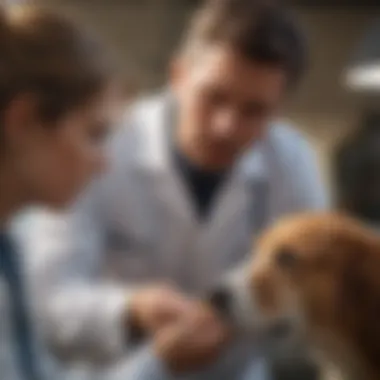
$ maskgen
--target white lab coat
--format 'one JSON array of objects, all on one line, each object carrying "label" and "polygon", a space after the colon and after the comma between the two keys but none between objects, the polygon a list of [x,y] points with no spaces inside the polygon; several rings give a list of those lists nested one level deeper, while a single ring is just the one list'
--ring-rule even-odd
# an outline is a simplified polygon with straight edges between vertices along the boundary
[{"label": "white lab coat", "polygon": [[[106,174],[89,188],[71,211],[62,216],[43,211],[30,216],[21,240],[24,244],[44,320],[47,339],[64,357],[97,361],[121,359],[117,374],[123,378],[141,370],[150,371],[146,379],[166,378],[159,362],[150,351],[150,346],[137,350],[130,346],[121,319],[126,297],[140,283],[171,279],[184,291],[196,295],[202,295],[227,271],[245,259],[254,235],[264,227],[283,215],[300,211],[325,207],[326,201],[314,155],[308,145],[298,132],[281,123],[274,123],[265,138],[245,154],[236,164],[229,180],[222,189],[208,223],[199,222],[181,178],[172,165],[166,138],[171,119],[169,115],[172,103],[166,95],[146,99],[134,105],[110,144],[110,167]],[[227,359],[216,379],[228,378]],[[212,369],[205,378],[212,378]],[[130,349],[126,359],[126,348]]]}]

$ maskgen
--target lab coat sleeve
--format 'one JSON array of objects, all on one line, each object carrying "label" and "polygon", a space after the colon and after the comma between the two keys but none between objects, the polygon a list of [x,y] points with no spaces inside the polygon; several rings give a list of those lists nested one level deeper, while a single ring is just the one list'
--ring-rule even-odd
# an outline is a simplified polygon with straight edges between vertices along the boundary
[{"label": "lab coat sleeve", "polygon": [[[136,351],[129,357],[121,361],[110,369],[104,372],[99,378],[101,380],[173,380],[174,378],[167,370],[163,364],[155,354],[150,346],[146,346]],[[176,377],[175,380],[181,380]]]},{"label": "lab coat sleeve", "polygon": [[42,329],[50,346],[60,356],[67,359],[113,360],[126,351],[128,338],[123,317],[130,294],[130,289],[124,284],[108,282],[102,272],[102,262],[105,250],[105,233],[104,218],[101,211],[97,206],[97,194],[91,191],[66,215],[58,215],[43,211],[34,211],[23,224],[23,230],[19,235],[29,263],[28,267],[31,273],[31,281],[34,294],[35,313],[39,316]]}]

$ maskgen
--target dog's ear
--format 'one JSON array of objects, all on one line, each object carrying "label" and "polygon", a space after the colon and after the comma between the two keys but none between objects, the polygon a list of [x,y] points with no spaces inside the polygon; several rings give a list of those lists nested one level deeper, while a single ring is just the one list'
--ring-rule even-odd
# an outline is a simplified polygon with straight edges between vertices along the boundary
[{"label": "dog's ear", "polygon": [[341,269],[342,271],[342,289],[344,298],[348,300],[352,297],[357,302],[364,302],[369,293],[373,293],[372,284],[371,264],[373,266],[374,249],[375,249],[373,245],[364,239],[358,238],[352,238],[348,237],[348,239],[342,247],[345,251],[343,255],[343,260]]},{"label": "dog's ear", "polygon": [[346,255],[346,259],[342,268],[342,273],[339,298],[340,307],[337,309],[339,313],[340,325],[348,331],[353,337],[356,346],[372,361],[378,358],[380,350],[380,330],[378,320],[380,313],[380,269],[380,245],[366,240],[352,239]]}]

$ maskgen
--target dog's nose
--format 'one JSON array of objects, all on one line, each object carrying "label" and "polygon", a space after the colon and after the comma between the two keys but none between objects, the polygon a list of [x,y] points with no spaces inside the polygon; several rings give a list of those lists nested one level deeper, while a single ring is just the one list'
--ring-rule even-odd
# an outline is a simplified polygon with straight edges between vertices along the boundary
[{"label": "dog's nose", "polygon": [[290,321],[284,319],[284,320],[277,321],[276,323],[271,326],[268,332],[270,336],[274,339],[278,340],[279,339],[284,339],[290,335],[292,331],[292,326]]},{"label": "dog's nose", "polygon": [[233,298],[232,293],[227,286],[219,286],[211,291],[208,298],[208,301],[214,309],[224,317],[229,318],[231,315],[233,304],[232,306]]}]

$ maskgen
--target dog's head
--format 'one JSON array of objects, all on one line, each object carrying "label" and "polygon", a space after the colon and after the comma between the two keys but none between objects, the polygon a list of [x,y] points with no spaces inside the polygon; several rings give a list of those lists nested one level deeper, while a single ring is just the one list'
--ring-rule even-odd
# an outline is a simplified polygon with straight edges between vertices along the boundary
[{"label": "dog's head", "polygon": [[341,331],[358,322],[353,313],[368,313],[369,310],[354,311],[355,306],[359,306],[358,297],[362,297],[362,308],[370,307],[371,302],[369,293],[374,293],[373,281],[377,281],[380,290],[380,267],[374,268],[375,263],[380,264],[380,249],[376,236],[351,219],[337,215],[304,215],[281,221],[264,234],[252,250],[252,260],[227,278],[214,292],[211,298],[214,305],[237,325],[247,331],[268,337],[279,338],[320,329],[327,333]]}]

